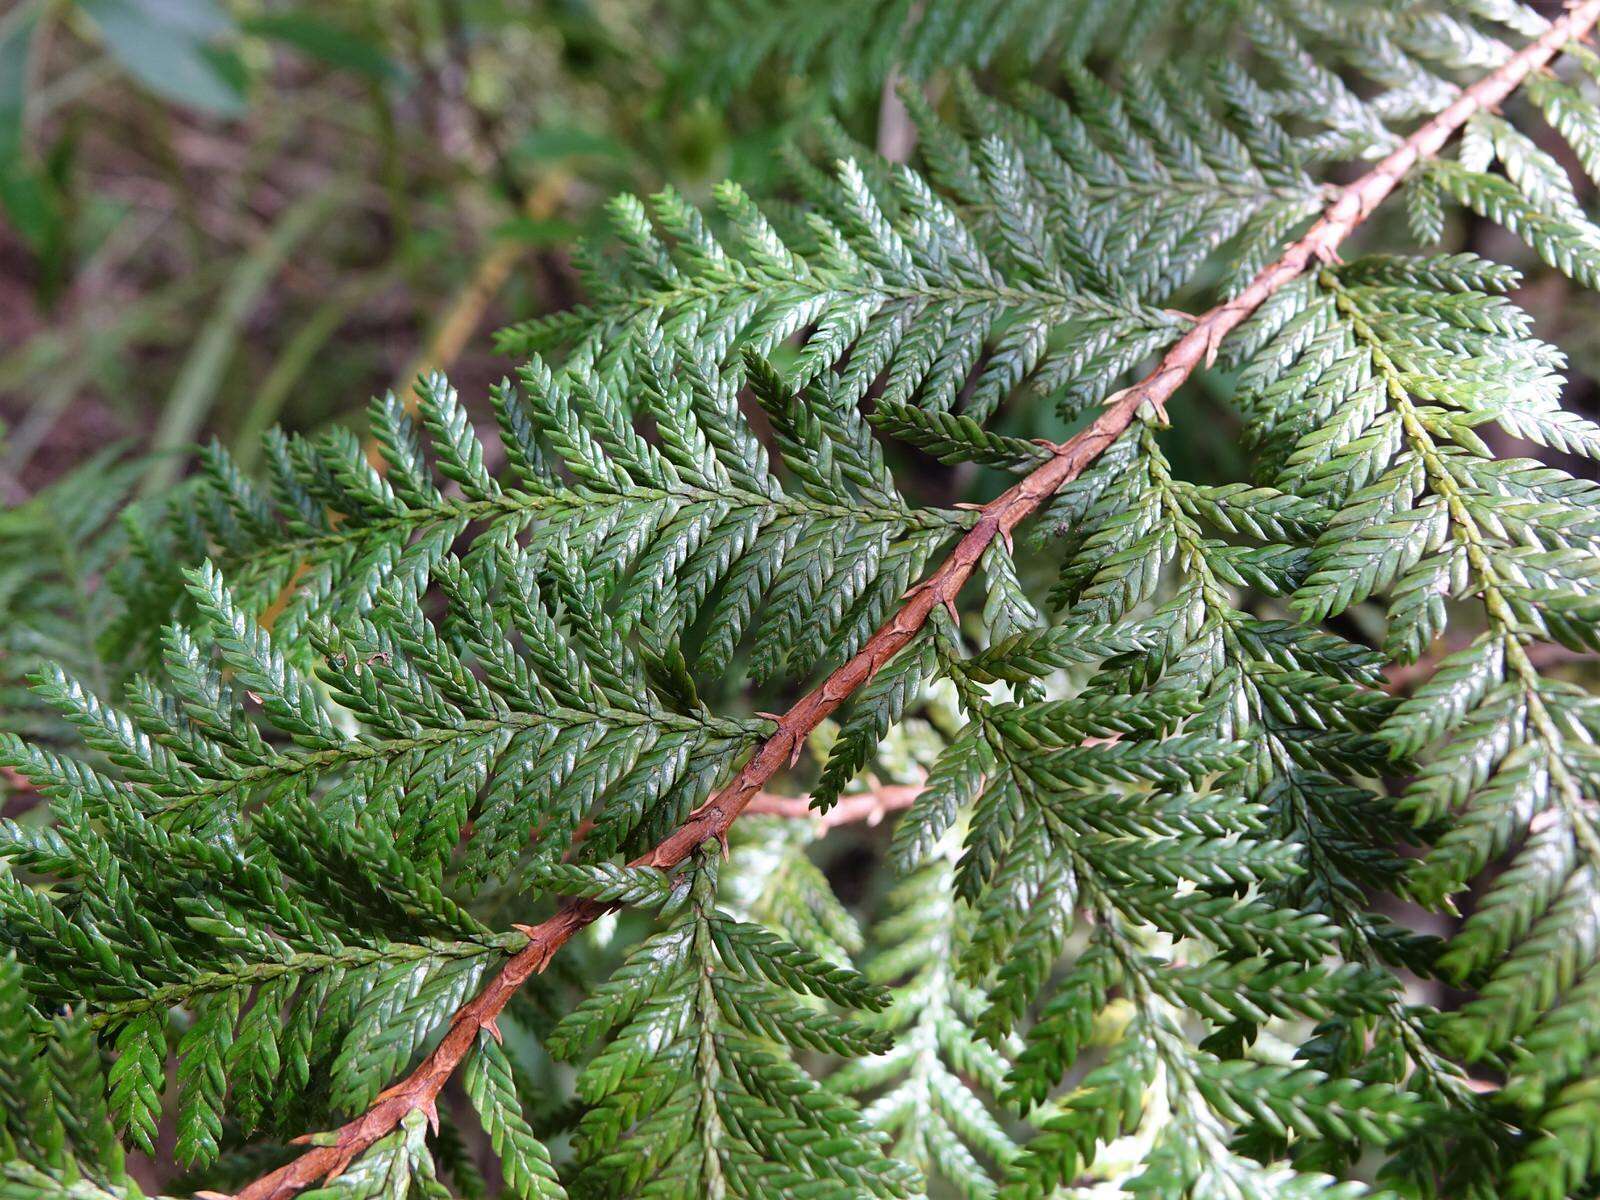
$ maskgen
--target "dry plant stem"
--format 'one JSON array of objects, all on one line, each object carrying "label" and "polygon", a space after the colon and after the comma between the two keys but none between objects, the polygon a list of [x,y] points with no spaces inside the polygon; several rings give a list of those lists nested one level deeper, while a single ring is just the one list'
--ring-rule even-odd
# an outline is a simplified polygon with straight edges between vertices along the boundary
[{"label": "dry plant stem", "polygon": [[[1542,35],[1469,88],[1362,177],[1340,191],[1313,227],[1236,297],[1202,315],[1143,381],[1115,397],[1090,426],[1054,449],[1052,457],[981,509],[978,519],[939,568],[905,596],[905,603],[861,650],[791,708],[735,778],[654,849],[630,864],[668,870],[682,864],[702,843],[724,840],[731,825],[777,772],[797,758],[807,736],[917,635],[936,606],[951,609],[986,548],[998,537],[1009,540],[1014,529],[1062,486],[1077,477],[1127,429],[1147,402],[1159,412],[1193,371],[1212,359],[1221,340],[1313,262],[1335,261],[1337,247],[1392,191],[1412,166],[1437,152],[1474,113],[1494,108],[1569,42],[1585,38],[1600,18],[1600,0],[1586,0],[1571,9]],[[399,1126],[404,1115],[417,1108],[432,1115],[438,1094],[484,1029],[496,1034],[495,1020],[511,997],[565,942],[607,910],[605,904],[573,900],[540,925],[523,928],[529,940],[477,997],[457,1011],[439,1045],[412,1074],[381,1095],[375,1106],[290,1163],[244,1188],[238,1200],[283,1200],[343,1170],[353,1158]]]},{"label": "dry plant stem", "polygon": [[[474,271],[434,330],[426,345],[403,374],[400,382],[411,405],[410,387],[417,377],[428,372],[447,370],[464,351],[469,340],[482,322],[485,313],[509,279],[514,268],[528,250],[527,244],[512,237],[496,239],[479,261]],[[568,191],[570,178],[564,171],[556,170],[545,175],[527,197],[523,207],[523,216],[530,221],[544,221],[556,215]]]},{"label": "dry plant stem", "polygon": [[899,91],[900,81],[898,71],[891,71],[883,82],[878,117],[877,151],[882,158],[893,163],[904,163],[909,161],[917,140],[917,128]]}]

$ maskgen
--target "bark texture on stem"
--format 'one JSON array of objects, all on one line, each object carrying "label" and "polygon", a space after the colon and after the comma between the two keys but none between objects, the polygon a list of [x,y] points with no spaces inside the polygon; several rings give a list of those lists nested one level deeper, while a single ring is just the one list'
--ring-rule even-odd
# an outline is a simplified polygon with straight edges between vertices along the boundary
[{"label": "bark texture on stem", "polygon": [[[1338,192],[1317,222],[1234,298],[1203,314],[1144,380],[1115,397],[1091,425],[1054,449],[1052,457],[980,510],[979,518],[937,570],[908,593],[903,605],[858,653],[792,706],[738,774],[661,843],[630,865],[671,870],[707,840],[723,841],[736,818],[756,800],[765,784],[798,756],[807,736],[914,638],[937,606],[950,608],[994,538],[1005,538],[1062,486],[1079,475],[1128,428],[1146,402],[1162,411],[1181,383],[1214,357],[1218,344],[1275,293],[1316,262],[1335,261],[1337,247],[1387,198],[1416,162],[1436,154],[1473,114],[1495,108],[1569,43],[1586,37],[1600,19],[1600,0],[1583,0],[1498,68],[1474,83],[1364,175]],[[530,941],[475,998],[455,1013],[440,1044],[413,1073],[382,1094],[372,1108],[293,1161],[243,1188],[237,1200],[284,1200],[338,1173],[356,1156],[396,1128],[408,1112],[419,1109],[433,1116],[438,1096],[484,1028],[496,1033],[495,1020],[513,994],[569,939],[607,910],[605,904],[573,900],[540,925],[523,928]]]}]

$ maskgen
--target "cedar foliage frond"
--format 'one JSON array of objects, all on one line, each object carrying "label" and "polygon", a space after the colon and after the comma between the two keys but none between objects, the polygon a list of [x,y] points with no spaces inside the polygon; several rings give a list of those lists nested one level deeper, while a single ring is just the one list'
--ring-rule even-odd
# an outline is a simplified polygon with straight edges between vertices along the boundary
[{"label": "cedar foliage frond", "polygon": [[17,1198],[45,1197],[71,1192],[86,1196],[139,1196],[108,1112],[107,1083],[94,1033],[85,1015],[66,1013],[49,1016],[28,987],[24,969],[12,954],[0,959],[0,1016],[8,1033],[6,1048],[0,1051],[0,1150],[0,1187]]},{"label": "cedar foliage frond", "polygon": [[[507,462],[500,473],[442,377],[371,407],[372,451],[352,431],[271,439],[264,485],[212,447],[195,490],[131,531],[116,640],[147,653],[117,701],[53,665],[34,684],[87,746],[82,760],[10,735],[0,757],[51,801],[53,819],[0,826],[0,1013],[27,1043],[0,1053],[8,1193],[127,1194],[115,1130],[148,1152],[170,1110],[179,1160],[220,1181],[232,1150],[345,1122],[241,1194],[278,1200],[314,1183],[355,1200],[472,1186],[443,1088],[454,1077],[521,1200],[590,1195],[1049,1196],[1099,1173],[1140,1197],[1358,1196],[1367,1160],[1399,1194],[1552,1199],[1593,1189],[1600,859],[1594,701],[1534,668],[1535,643],[1599,651],[1600,493],[1554,467],[1493,457],[1482,427],[1594,458],[1600,432],[1559,405],[1561,359],[1506,296],[1515,272],[1468,255],[1335,257],[1334,250],[1405,172],[1416,232],[1436,235],[1447,197],[1500,223],[1581,283],[1600,282],[1593,229],[1560,168],[1498,104],[1517,83],[1588,169],[1600,143],[1586,50],[1542,76],[1566,29],[1594,26],[1597,0],[1552,26],[1503,0],[1375,7],[1245,1],[1251,47],[1201,81],[1134,64],[1113,88],[1084,66],[994,95],[959,77],[944,120],[914,93],[925,171],[854,156],[829,173],[796,159],[805,207],[762,210],[731,185],[709,218],[672,193],[613,206],[621,244],[591,254],[591,308],[508,330],[505,346],[537,356],[491,397]],[[830,812],[911,756],[923,791],[885,840],[888,916],[863,936],[808,850]],[[1216,351],[1235,370],[1251,481],[1195,483],[1175,472],[1162,400]],[[880,437],[1020,479],[977,511],[909,502]],[[819,827],[767,825],[723,843],[743,807],[784,766],[808,783]],[[1379,915],[1382,893],[1442,907],[1497,863],[1505,867],[1446,944]],[[1403,701],[1384,690],[1383,667],[1422,658],[1456,622],[1477,635]],[[1010,411],[1045,399],[1070,419],[1107,405],[1067,444],[1037,444],[1006,430]],[[1327,162],[1391,152],[1296,242],[1292,233],[1322,210]],[[782,717],[747,716],[741,682],[779,691],[833,669]],[[1473,989],[1447,1014],[1405,997],[1398,971]],[[546,1053],[577,1068],[573,1104],[531,1082]],[[959,36],[905,69],[987,61]],[[912,38],[933,39],[948,5],[917,9]],[[1157,372],[1121,394],[1120,379],[1159,353]],[[1077,6],[1092,41],[1111,7]],[[1041,529],[1012,546],[1017,521],[1042,509]],[[585,955],[550,956],[584,931]],[[1467,1069],[1506,1079],[1488,1095]]]},{"label": "cedar foliage frond", "polygon": [[802,385],[848,356],[838,376],[846,398],[858,400],[881,378],[880,406],[891,413],[908,404],[943,411],[962,399],[962,415],[982,423],[1020,383],[1076,409],[1104,395],[1105,382],[1175,340],[1183,319],[1161,308],[1230,237],[1243,243],[1236,270],[1247,276],[1274,251],[1283,233],[1319,208],[1321,191],[1304,172],[1305,148],[1282,132],[1269,100],[1240,75],[1223,79],[1196,104],[1186,85],[1169,73],[1138,73],[1120,96],[1081,70],[1072,72],[1072,102],[1029,88],[1007,104],[963,88],[961,130],[947,128],[912,95],[928,147],[929,175],[846,160],[828,175],[805,167],[801,177],[817,207],[787,236],[735,187],[719,192],[719,216],[731,235],[721,237],[674,193],[613,204],[617,253],[594,256],[592,310],[511,327],[500,335],[501,348],[514,354],[540,349],[583,329],[618,330],[653,320],[721,346],[738,344],[765,354],[800,328],[813,328],[788,377]]},{"label": "cedar foliage frond", "polygon": [[1258,55],[1282,85],[1348,98],[1332,66],[1363,73],[1385,89],[1377,110],[1400,118],[1438,97],[1442,73],[1493,64],[1508,33],[1535,37],[1547,23],[1518,2],[1384,3],[1367,0],[1145,0],[1131,10],[1113,0],[831,0],[799,7],[771,0],[715,0],[700,17],[692,44],[696,69],[686,84],[718,95],[745,84],[766,66],[820,79],[843,97],[873,91],[894,74],[921,82],[953,68],[990,68],[1009,77],[1027,73],[1043,63],[1094,59],[1123,64],[1149,55],[1152,47],[1198,74],[1210,55],[1230,52]]},{"label": "cedar foliage frond", "polygon": [[93,679],[113,677],[120,658],[114,645],[106,645],[116,614],[113,594],[102,581],[123,547],[124,527],[116,518],[130,498],[140,470],[138,462],[120,461],[117,448],[101,453],[18,506],[0,509],[0,720],[8,731],[56,745],[66,744],[66,732],[53,711],[30,692],[27,676],[48,662],[60,662]]},{"label": "cedar foliage frond", "polygon": [[[707,622],[696,662],[723,666],[748,632],[756,634],[750,666],[757,679],[853,652],[939,546],[970,523],[962,513],[914,507],[902,498],[860,415],[827,379],[797,395],[757,360],[751,384],[778,436],[779,471],[736,404],[743,371],[724,372],[707,347],[648,331],[612,356],[577,356],[554,371],[536,359],[493,393],[510,468],[503,483],[483,469],[483,450],[453,390],[438,376],[418,383],[418,407],[434,462],[426,462],[417,424],[392,395],[374,403],[371,416],[387,470],[376,470],[348,430],[313,442],[280,437],[270,445],[271,497],[240,476],[219,446],[206,455],[209,490],[200,510],[239,603],[261,610],[288,593],[272,632],[287,647],[330,628],[359,627],[386,592],[417,591],[441,573],[457,539],[468,538],[460,620],[470,629],[494,558],[517,557],[524,589],[546,573],[552,601],[582,614],[615,603],[581,638],[595,651],[636,627],[657,651],[636,665],[630,649],[604,670],[672,673],[672,652],[698,620]],[[649,418],[659,441],[645,440],[635,423]],[[801,623],[798,613],[814,605],[823,619]],[[519,620],[538,624],[535,604]]]},{"label": "cedar foliage frond", "polygon": [[605,1043],[578,1075],[577,1090],[588,1107],[577,1129],[579,1162],[573,1185],[585,1195],[692,1197],[711,1195],[758,1197],[804,1191],[821,1196],[905,1197],[914,1194],[915,1174],[885,1156],[859,1114],[823,1089],[789,1058],[797,1050],[854,1055],[886,1050],[887,1038],[864,1023],[822,1012],[804,1000],[809,996],[857,1010],[879,1009],[887,997],[862,977],[715,908],[715,843],[697,859],[666,904],[682,912],[664,930],[642,941],[615,973],[553,1030],[548,1044],[558,1057],[571,1058]]},{"label": "cedar foliage frond", "polygon": [[[1114,1057],[1086,1079],[1065,1109],[1045,1117],[1040,1133],[1010,1165],[1003,1195],[1047,1196],[1093,1162],[1096,1143],[1139,1129],[1147,1102],[1141,1097],[1164,1075],[1173,1108],[1192,1119],[1194,1137],[1221,1150],[1223,1123],[1256,1121],[1306,1139],[1348,1140],[1356,1128],[1386,1140],[1405,1125],[1412,1101],[1386,1084],[1326,1080],[1315,1070],[1243,1072],[1185,1038],[1167,1010],[1202,1015],[1216,1027],[1206,1047],[1232,1045],[1270,1016],[1357,1017],[1382,1012],[1392,1000],[1388,976],[1354,966],[1327,973],[1314,965],[1336,950],[1339,931],[1314,910],[1284,908],[1228,893],[1244,884],[1267,890],[1299,873],[1294,846],[1264,837],[1265,813],[1236,792],[1248,759],[1246,743],[1186,731],[1197,712],[1195,679],[1105,705],[1092,695],[1033,704],[995,704],[978,690],[953,642],[940,641],[941,668],[954,679],[972,721],[931,771],[926,803],[902,826],[925,844],[955,808],[943,781],[964,780],[973,815],[953,881],[955,893],[975,908],[974,934],[956,961],[968,982],[992,980],[978,1028],[997,1045],[1047,995],[1006,1078],[1002,1098],[1026,1110],[1049,1098],[1074,1063],[1099,1012],[1120,989],[1138,1011]],[[1081,911],[1094,919],[1088,944],[1065,977],[1052,979]],[[1148,924],[1181,941],[1168,963],[1144,952],[1135,930]],[[1153,1164],[1151,1173],[1176,1172],[1162,1188],[1199,1188],[1200,1164]],[[1323,1102],[1340,1114],[1324,1122]],[[1006,665],[990,656],[985,673]],[[1103,1107],[1115,1094],[1115,1117]]]},{"label": "cedar foliage frond", "polygon": [[[1535,1140],[1511,1176],[1510,1195],[1541,1196],[1575,1188],[1587,1172],[1585,1154],[1562,1153],[1583,1089],[1563,1091],[1587,1052],[1564,1042],[1597,957],[1585,930],[1600,866],[1595,806],[1595,718],[1590,698],[1540,674],[1526,651],[1541,640],[1594,649],[1595,485],[1526,460],[1497,460],[1474,430],[1489,420],[1534,442],[1590,457],[1600,453],[1595,427],[1558,407],[1560,355],[1531,336],[1526,317],[1484,286],[1509,286],[1510,278],[1473,260],[1381,260],[1328,269],[1282,300],[1249,372],[1281,381],[1258,392],[1250,415],[1279,485],[1319,496],[1339,510],[1316,545],[1294,606],[1306,618],[1321,619],[1379,592],[1388,598],[1388,650],[1402,662],[1414,658],[1446,631],[1452,600],[1479,608],[1486,631],[1441,662],[1437,673],[1391,714],[1378,733],[1396,755],[1421,755],[1425,762],[1401,803],[1417,822],[1454,820],[1408,877],[1410,894],[1437,904],[1514,850],[1508,868],[1466,922],[1439,964],[1451,979],[1477,984],[1481,996],[1444,1024],[1445,1037],[1471,1060],[1498,1060],[1512,1067],[1509,1091],[1548,1138]],[[1296,346],[1290,325],[1315,335]]]},{"label": "cedar foliage frond", "polygon": [[894,1133],[896,1154],[919,1168],[926,1177],[946,1180],[964,1196],[991,1195],[995,1172],[1016,1157],[1016,1143],[990,1109],[1004,1082],[1009,1044],[997,1050],[981,1040],[973,1026],[987,1006],[984,991],[959,977],[955,965],[971,934],[969,912],[954,899],[950,864],[940,860],[914,872],[898,883],[887,899],[888,913],[875,927],[880,944],[864,968],[868,978],[891,988],[892,1002],[876,1020],[895,1035],[896,1044],[888,1053],[856,1061],[829,1078],[829,1087],[846,1093],[875,1095],[863,1114],[868,1123]]}]

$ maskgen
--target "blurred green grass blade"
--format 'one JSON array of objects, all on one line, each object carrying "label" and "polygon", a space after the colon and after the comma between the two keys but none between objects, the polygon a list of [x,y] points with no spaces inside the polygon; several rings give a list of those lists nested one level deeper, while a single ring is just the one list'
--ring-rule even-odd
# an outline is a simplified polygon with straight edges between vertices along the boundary
[{"label": "blurred green grass blade", "polygon": [[25,4],[0,18],[0,171],[5,171],[20,151],[22,142],[22,127],[26,96],[26,79],[33,34],[37,21],[39,4]]},{"label": "blurred green grass blade", "polygon": [[39,331],[0,361],[0,392],[36,389],[64,373],[72,371],[75,363],[85,363],[85,374],[100,374],[132,343],[149,341],[161,347],[175,343],[182,336],[199,297],[208,292],[226,273],[204,267],[159,288],[121,303],[88,309],[67,326]]},{"label": "blurred green grass blade", "polygon": [[338,184],[298,200],[286,209],[269,235],[243,258],[226,284],[214,313],[202,329],[173,386],[152,440],[153,461],[141,492],[147,495],[163,490],[174,481],[182,464],[181,452],[194,441],[211,408],[238,341],[240,331],[272,279],[295,248],[323,222],[347,192]]},{"label": "blurred green grass blade", "polygon": [[26,3],[0,16],[0,219],[6,219],[34,253],[44,256],[57,248],[63,233],[61,209],[47,177],[26,160],[24,126],[28,102],[27,87],[34,37],[44,5],[40,3]]},{"label": "blurred green grass blade", "polygon": [[282,43],[334,67],[349,70],[381,83],[401,79],[404,73],[377,43],[302,9],[249,17],[241,22],[244,33]]},{"label": "blurred green grass blade", "polygon": [[395,279],[402,272],[399,264],[391,263],[351,282],[313,311],[279,352],[246,409],[233,438],[233,455],[241,469],[248,471],[257,463],[266,431],[277,422],[288,397],[322,349],[352,313],[358,311],[367,298]]}]

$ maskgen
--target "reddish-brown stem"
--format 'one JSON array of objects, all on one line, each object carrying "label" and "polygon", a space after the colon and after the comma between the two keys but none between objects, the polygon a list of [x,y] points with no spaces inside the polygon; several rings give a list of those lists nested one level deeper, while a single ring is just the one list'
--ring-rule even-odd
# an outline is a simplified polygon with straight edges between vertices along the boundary
[{"label": "reddish-brown stem", "polygon": [[9,766],[0,766],[0,777],[13,791],[31,794],[36,794],[37,790],[30,780],[19,771]]},{"label": "reddish-brown stem", "polygon": [[844,796],[835,805],[824,812],[812,807],[810,798],[781,795],[764,791],[757,794],[744,809],[745,814],[771,815],[792,819],[808,819],[827,829],[858,823],[876,825],[887,815],[911,806],[924,789],[921,785],[883,785],[868,791]]},{"label": "reddish-brown stem", "polygon": [[[1433,676],[1441,660],[1471,645],[1471,638],[1445,640],[1415,662],[1393,664],[1384,671],[1384,690],[1394,695],[1401,695]],[[1540,670],[1569,664],[1591,662],[1597,657],[1593,652],[1573,650],[1561,645],[1537,642],[1526,645],[1524,652],[1530,664]]]},{"label": "reddish-brown stem", "polygon": [[[1586,37],[1600,19],[1600,0],[1582,0],[1534,41],[1471,86],[1359,179],[1339,191],[1318,221],[1235,297],[1201,316],[1144,380],[1114,398],[1091,425],[1054,449],[1050,458],[980,510],[979,517],[939,568],[908,594],[902,607],[857,653],[787,711],[737,776],[651,851],[630,865],[672,870],[706,841],[724,840],[731,825],[782,768],[797,758],[807,736],[914,638],[937,606],[951,609],[986,549],[997,537],[1009,540],[1014,529],[1062,486],[1075,478],[1127,429],[1146,402],[1161,411],[1185,379],[1213,357],[1220,342],[1277,291],[1316,262],[1336,261],[1336,248],[1383,201],[1418,160],[1434,155],[1473,114],[1494,108],[1569,43]],[[573,900],[540,925],[523,929],[530,939],[478,996],[456,1012],[440,1043],[409,1076],[381,1095],[372,1108],[290,1163],[255,1181],[238,1194],[240,1200],[283,1200],[343,1170],[354,1157],[396,1128],[408,1112],[419,1109],[432,1115],[438,1094],[484,1029],[495,1032],[495,1020],[511,997],[565,942],[607,910],[603,904]]]},{"label": "reddish-brown stem", "polygon": [[[833,807],[824,812],[813,807],[811,798],[760,791],[745,808],[744,813],[810,820],[826,829],[856,823],[877,824],[884,816],[910,806],[923,789],[920,785],[886,785],[842,797]],[[585,818],[574,831],[563,861],[571,861],[593,828],[593,820]]]}]

